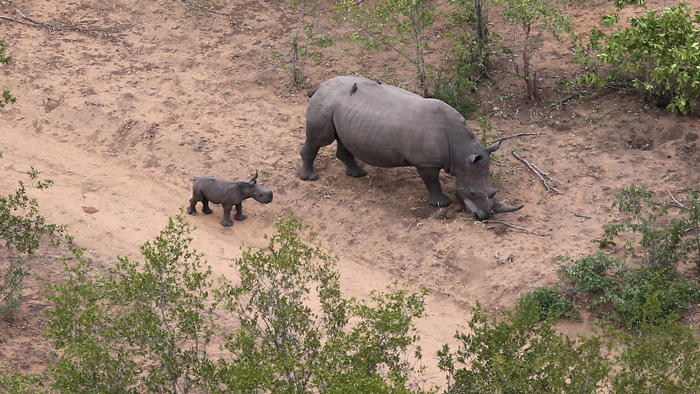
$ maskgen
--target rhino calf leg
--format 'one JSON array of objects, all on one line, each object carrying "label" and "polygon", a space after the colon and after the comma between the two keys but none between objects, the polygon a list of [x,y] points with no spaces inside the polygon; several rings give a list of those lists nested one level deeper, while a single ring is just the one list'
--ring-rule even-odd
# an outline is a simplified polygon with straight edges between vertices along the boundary
[{"label": "rhino calf leg", "polygon": [[337,146],[336,157],[343,162],[346,166],[346,175],[353,177],[363,177],[367,175],[367,172],[358,165],[355,159],[354,155],[352,155],[342,143],[340,140],[337,140]]},{"label": "rhino calf leg", "polygon": [[429,193],[428,202],[430,205],[438,207],[445,207],[451,204],[449,197],[442,192],[441,185],[439,179],[440,168],[418,168],[418,171]]},{"label": "rhino calf leg", "polygon": [[236,214],[234,215],[234,219],[241,221],[245,220],[247,217],[247,215],[244,215],[242,212],[242,204],[240,203],[235,205],[236,209]]},{"label": "rhino calf leg", "polygon": [[299,171],[299,177],[303,180],[315,181],[319,178],[318,173],[313,170],[313,164],[320,148],[318,147],[311,147],[308,142],[304,144],[300,150],[300,154],[302,158],[302,167]]},{"label": "rhino calf leg", "polygon": [[233,222],[230,217],[232,206],[223,206],[224,210],[223,219],[221,224],[225,227],[231,227],[233,226]]},{"label": "rhino calf leg", "polygon": [[208,199],[204,198],[202,200],[203,205],[202,210],[203,213],[208,214],[212,214],[213,212],[213,210],[209,207],[209,203]]}]

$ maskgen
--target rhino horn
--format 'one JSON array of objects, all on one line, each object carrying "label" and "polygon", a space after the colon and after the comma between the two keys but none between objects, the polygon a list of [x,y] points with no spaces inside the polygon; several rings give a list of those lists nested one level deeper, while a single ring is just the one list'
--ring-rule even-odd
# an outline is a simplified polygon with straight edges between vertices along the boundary
[{"label": "rhino horn", "polygon": [[255,174],[250,181],[251,184],[255,184],[256,182],[257,177],[258,179],[258,172],[257,169]]},{"label": "rhino horn", "polygon": [[522,208],[523,208],[524,205],[514,206],[509,205],[497,199],[493,199],[492,207],[491,208],[494,213],[503,213],[516,211]]},{"label": "rhino horn", "polygon": [[487,192],[487,195],[489,199],[493,199],[495,195],[495,194],[499,192],[499,189],[492,189]]}]

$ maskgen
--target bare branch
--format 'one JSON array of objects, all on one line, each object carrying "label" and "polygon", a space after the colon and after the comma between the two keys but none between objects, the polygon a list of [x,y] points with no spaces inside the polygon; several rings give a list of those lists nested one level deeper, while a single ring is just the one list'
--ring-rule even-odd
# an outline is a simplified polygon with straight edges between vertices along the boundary
[{"label": "bare branch", "polygon": [[[535,165],[529,162],[520,156],[514,151],[511,153],[518,159],[524,163],[542,180],[544,185],[546,189],[554,192],[559,193],[557,189],[550,184],[550,182],[558,182],[559,184],[563,184],[559,181],[555,180],[549,176],[549,174],[542,171]],[[547,179],[550,181],[548,183]]]}]

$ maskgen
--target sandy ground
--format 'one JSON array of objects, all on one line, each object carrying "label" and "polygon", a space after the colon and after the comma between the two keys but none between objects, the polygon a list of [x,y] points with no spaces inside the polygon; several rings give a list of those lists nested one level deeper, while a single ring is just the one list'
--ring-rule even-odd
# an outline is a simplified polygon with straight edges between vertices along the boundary
[{"label": "sandy ground", "polygon": [[[296,16],[283,2],[237,1],[200,2],[217,12],[187,11],[179,2],[167,0],[108,0],[44,1],[14,0],[0,7],[0,15],[25,21],[15,10],[34,20],[75,28],[46,28],[0,20],[0,39],[4,39],[14,61],[0,72],[0,88],[9,88],[19,101],[0,111],[0,190],[9,194],[32,166],[56,184],[47,191],[29,189],[50,221],[64,224],[97,263],[108,266],[120,255],[138,259],[138,246],[155,236],[190,198],[192,178],[207,174],[240,181],[260,172],[259,182],[275,192],[274,202],[265,205],[249,200],[242,205],[249,219],[226,229],[220,225],[222,208],[214,205],[214,215],[186,216],[196,227],[193,244],[218,274],[235,276],[229,261],[240,254],[240,246],[264,247],[263,235],[274,233],[275,216],[292,212],[314,227],[323,246],[338,256],[343,289],[347,296],[366,297],[372,289],[382,289],[395,280],[413,290],[425,286],[432,290],[426,301],[428,317],[417,323],[432,384],[444,384],[434,354],[468,320],[476,300],[493,312],[511,308],[521,294],[534,286],[556,283],[561,256],[593,253],[603,225],[616,219],[609,201],[622,186],[643,182],[655,189],[659,200],[668,199],[667,189],[682,200],[686,186],[698,186],[697,119],[670,114],[615,90],[555,107],[548,104],[569,95],[556,81],[580,72],[564,49],[548,43],[535,60],[543,80],[542,103],[534,106],[524,102],[522,82],[509,76],[505,58],[494,73],[493,88],[481,90],[479,111],[495,126],[496,137],[528,132],[538,134],[504,141],[493,169],[498,175],[499,197],[511,204],[526,204],[521,211],[493,216],[494,222],[476,222],[456,204],[443,211],[426,205],[427,191],[413,168],[388,169],[365,166],[370,175],[361,179],[347,178],[332,146],[321,150],[316,166],[321,178],[315,183],[298,180],[299,149],[304,139],[304,117],[308,89],[336,75],[360,72],[385,82],[410,80],[410,69],[386,76],[387,67],[401,67],[392,54],[375,54],[362,66],[350,56],[340,57],[340,47],[329,48],[318,62],[307,65],[308,88],[292,89],[289,74],[280,67],[240,84],[276,62],[274,54],[284,55],[296,26]],[[40,337],[44,305],[37,282],[31,279],[20,315],[0,321],[0,361],[29,370],[40,369],[47,349]],[[558,193],[546,190],[539,178],[510,153],[514,150],[554,178]],[[586,31],[600,16],[578,6],[569,6],[580,31]],[[49,255],[39,256],[33,273],[50,276],[60,270],[60,263]],[[565,322],[560,327],[568,334],[590,333],[594,316],[581,323]],[[454,196],[454,179],[441,175],[447,195]],[[331,23],[319,20],[318,31],[334,31]],[[651,9],[666,3],[650,2]]]}]

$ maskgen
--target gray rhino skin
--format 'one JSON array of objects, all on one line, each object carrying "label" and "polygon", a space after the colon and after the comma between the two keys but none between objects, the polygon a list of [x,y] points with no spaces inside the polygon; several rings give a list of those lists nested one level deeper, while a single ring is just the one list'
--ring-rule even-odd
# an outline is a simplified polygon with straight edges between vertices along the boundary
[{"label": "gray rhino skin", "polygon": [[209,206],[209,202],[222,205],[224,210],[222,226],[229,227],[234,226],[230,216],[234,204],[236,208],[236,212],[234,219],[241,221],[245,220],[247,216],[242,213],[242,201],[249,198],[252,198],[261,203],[268,203],[272,201],[274,193],[256,182],[259,173],[256,172],[255,176],[249,181],[239,181],[237,182],[224,180],[213,176],[203,176],[195,178],[193,184],[193,196],[190,200],[190,205],[187,209],[188,214],[197,214],[196,205],[200,200],[203,205],[202,210],[205,214],[209,214],[213,213]]},{"label": "gray rhino skin", "polygon": [[318,175],[313,169],[313,164],[320,148],[337,141],[337,157],[347,166],[346,175],[363,178],[367,172],[357,164],[355,158],[373,166],[388,167],[415,166],[429,191],[428,202],[434,206],[448,206],[451,200],[442,192],[439,177],[441,168],[456,177],[458,195],[472,215],[479,220],[487,219],[491,213],[516,211],[523,206],[510,206],[494,198],[497,191],[493,186],[489,171],[490,154],[499,149],[500,141],[484,148],[463,117],[450,106],[437,99],[427,99],[405,90],[393,86],[380,84],[365,78],[339,76],[320,84],[312,94],[306,112],[306,140],[300,151],[303,163],[298,175],[303,180],[318,180]]}]

